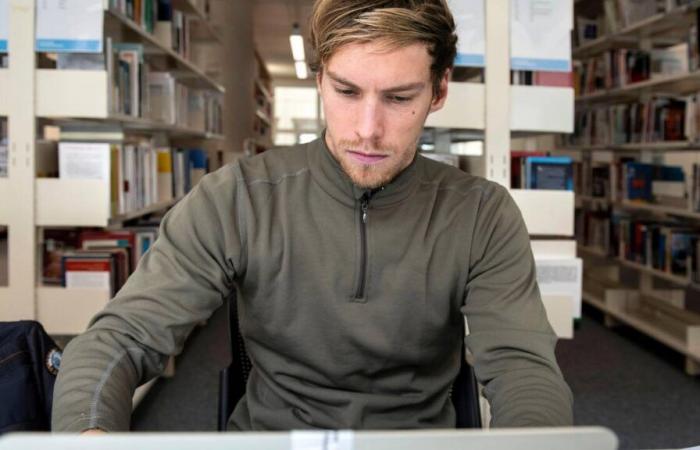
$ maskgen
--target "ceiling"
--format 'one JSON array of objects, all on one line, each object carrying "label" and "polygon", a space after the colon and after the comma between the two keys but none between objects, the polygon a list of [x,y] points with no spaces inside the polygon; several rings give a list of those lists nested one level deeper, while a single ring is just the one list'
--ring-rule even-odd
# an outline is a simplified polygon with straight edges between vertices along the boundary
[{"label": "ceiling", "polygon": [[306,52],[308,62],[310,48],[308,41],[308,28],[307,23],[315,0],[253,0],[254,8],[253,14],[254,18],[254,39],[258,50],[275,82],[285,79],[295,80],[294,62],[291,53],[289,38],[294,23],[298,23],[306,43]]}]

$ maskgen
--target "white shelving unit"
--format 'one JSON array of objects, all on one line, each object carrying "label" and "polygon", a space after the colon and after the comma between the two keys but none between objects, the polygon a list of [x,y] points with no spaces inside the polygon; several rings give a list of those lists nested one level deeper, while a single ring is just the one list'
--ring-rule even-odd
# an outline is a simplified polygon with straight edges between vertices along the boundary
[{"label": "white shelving unit", "polygon": [[[653,338],[686,357],[686,373],[693,375],[700,374],[700,316],[685,308],[686,289],[700,290],[700,285],[689,276],[684,276],[656,269],[651,266],[609,255],[601,248],[578,245],[578,253],[584,258],[586,270],[583,299],[604,313],[608,325],[625,324]],[[700,0],[691,0],[688,5],[644,19],[612,35],[604,36],[573,50],[574,58],[584,60],[615,48],[633,48],[650,49],[656,42],[667,46],[685,41],[692,25],[696,23]],[[589,108],[648,98],[655,93],[683,95],[700,92],[700,70],[687,73],[656,77],[624,86],[583,95],[576,99],[577,106]],[[679,152],[700,152],[700,142],[685,141],[587,145],[576,145],[566,149],[579,154],[581,158],[591,158],[591,163],[613,163],[616,152],[636,153],[643,162],[661,162],[662,158],[666,164],[686,165],[675,161],[684,161],[693,156]],[[614,192],[609,199],[576,194],[576,205],[583,207],[610,207],[630,213],[641,212],[643,217],[682,218],[695,227],[700,224],[700,212],[692,211],[690,206],[683,208],[636,201],[618,200]],[[636,286],[624,286],[620,281],[619,269],[625,269],[639,281]],[[675,288],[660,291],[656,285],[669,285]],[[692,175],[686,171],[686,177]]]},{"label": "white shelving unit", "polygon": [[[175,203],[178,199],[152,205],[144,209],[115,217],[110,214],[110,181],[70,180],[36,177],[37,119],[102,121],[121,124],[124,129],[163,133],[171,137],[214,140],[224,137],[204,132],[129,116],[117,116],[109,113],[107,71],[80,71],[37,69],[34,45],[35,25],[35,1],[9,0],[10,21],[9,68],[0,70],[0,115],[9,117],[9,177],[0,179],[0,225],[8,226],[9,259],[8,264],[9,286],[0,288],[0,321],[33,319],[41,321],[50,334],[78,334],[84,330],[90,318],[108,302],[110,295],[107,290],[80,289],[40,286],[39,250],[40,227],[109,227],[139,216],[165,209]],[[148,58],[155,57],[178,75],[189,85],[224,93],[224,88],[195,64],[163,45],[154,37],[128,18],[105,9],[105,30],[111,34],[127,36],[129,41],[143,43]],[[172,5],[199,19],[194,39],[222,42],[220,34],[207,22],[205,13],[194,6],[191,0],[175,0]]]},{"label": "white shelving unit", "polygon": [[0,116],[5,116],[9,114],[9,69],[0,69]]},{"label": "white shelving unit", "polygon": [[[484,84],[470,83],[449,83],[447,100],[443,109],[429,116],[426,127],[467,130],[483,132],[485,137],[485,173],[488,178],[510,188],[510,167],[511,133],[541,134],[552,133],[572,133],[574,129],[574,90],[570,88],[558,88],[535,86],[510,86],[509,9],[510,0],[490,0],[486,4],[486,58],[488,65]],[[511,194],[519,207],[531,236],[558,237],[556,241],[533,241],[533,249],[536,259],[552,257],[576,261],[575,245],[572,239],[574,232],[574,193],[565,191],[527,190],[511,189]],[[569,295],[543,295],[543,301],[551,324],[560,337],[573,337],[573,313],[578,309],[576,293]]]}]

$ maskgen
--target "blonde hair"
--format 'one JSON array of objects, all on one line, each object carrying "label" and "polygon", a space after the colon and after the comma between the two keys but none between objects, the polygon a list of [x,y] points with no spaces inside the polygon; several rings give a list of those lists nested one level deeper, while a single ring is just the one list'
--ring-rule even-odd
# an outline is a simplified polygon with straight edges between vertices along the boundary
[{"label": "blonde hair", "polygon": [[316,0],[310,22],[310,37],[313,54],[311,60],[312,71],[319,72],[337,49],[346,44],[358,42],[379,42],[389,50],[416,43],[425,43],[432,58],[431,73],[434,95],[439,92],[440,81],[448,69],[452,68],[456,54],[456,36],[454,20],[445,0]]}]

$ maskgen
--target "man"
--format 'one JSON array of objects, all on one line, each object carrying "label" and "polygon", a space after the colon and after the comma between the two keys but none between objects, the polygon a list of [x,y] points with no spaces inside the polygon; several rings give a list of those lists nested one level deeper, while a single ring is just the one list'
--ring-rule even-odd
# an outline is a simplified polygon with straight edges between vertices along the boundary
[{"label": "man", "polygon": [[459,369],[466,315],[470,333],[464,342],[475,357],[475,371],[492,406],[493,426],[540,426],[572,424],[571,394],[558,369],[553,351],[556,340],[546,318],[538,291],[529,239],[518,209],[503,187],[416,155],[417,142],[427,115],[443,107],[456,44],[453,20],[444,0],[317,0],[311,21],[312,41],[318,57],[317,80],[328,126],[322,138],[314,142],[246,159],[209,175],[164,218],[159,239],[117,296],[67,348],[56,388],[53,419],[54,430],[128,430],[133,388],[162,371],[166,355],[178,354],[193,326],[210,315],[237,288],[241,331],[253,364],[246,395],[233,412],[229,427],[240,430],[323,428],[371,429],[454,427],[456,417],[447,392]]}]

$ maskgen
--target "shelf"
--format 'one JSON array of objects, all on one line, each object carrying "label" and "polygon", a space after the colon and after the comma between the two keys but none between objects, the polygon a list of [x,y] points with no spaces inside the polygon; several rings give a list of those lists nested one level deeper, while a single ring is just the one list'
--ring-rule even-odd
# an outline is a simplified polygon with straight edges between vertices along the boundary
[{"label": "shelf", "polygon": [[269,126],[272,126],[271,121],[267,114],[260,109],[262,108],[257,108],[256,111],[256,116],[265,123]]},{"label": "shelf", "polygon": [[653,91],[668,94],[684,95],[700,90],[700,71],[659,77],[644,81],[630,84],[624,87],[600,91],[590,94],[579,96],[576,100],[577,103],[596,103],[601,102],[610,103],[639,98],[640,93]]},{"label": "shelf", "polygon": [[[685,330],[685,335],[679,335],[678,331],[662,326],[653,314],[646,313],[640,309],[628,309],[619,306],[615,307],[606,304],[605,299],[602,299],[588,292],[583,291],[583,298],[585,302],[590,304],[621,322],[651,337],[684,355],[697,361],[700,361],[700,332],[700,327],[696,326],[688,326]],[[639,302],[638,298],[634,298],[637,304]]]},{"label": "shelf", "polygon": [[686,151],[700,151],[700,142],[682,141],[670,141],[668,142],[657,142],[637,143],[615,144],[581,145],[575,145],[560,147],[559,150],[566,151],[618,151],[622,152],[639,151],[671,152]]},{"label": "shelf", "polygon": [[[511,105],[510,109],[511,129],[513,133],[572,133],[574,126],[574,91],[570,88],[563,88],[536,86],[512,86],[510,90]],[[447,99],[443,108],[429,115],[425,127],[474,130],[485,130],[485,85],[478,83],[470,83],[450,82]]]},{"label": "shelf", "polygon": [[49,334],[62,335],[74,335],[82,333],[86,329],[89,322],[96,313],[102,310],[110,299],[110,291],[98,289],[86,289],[39,286],[37,290],[37,319],[44,327]]},{"label": "shelf", "polygon": [[577,245],[577,251],[579,254],[583,253],[594,256],[602,258],[607,258],[608,256],[605,252],[599,249],[581,245]]},{"label": "shelf", "polygon": [[9,115],[9,69],[0,69],[0,116],[5,116]]},{"label": "shelf", "polygon": [[[192,17],[197,20],[196,27],[201,27],[206,37],[223,44],[223,39],[219,33],[215,30],[210,21],[206,16],[205,12],[200,9],[190,0],[174,0],[172,4],[173,8],[182,12]],[[201,40],[201,37],[197,36],[197,40]]]},{"label": "shelf", "polygon": [[132,411],[136,409],[141,402],[159,379],[159,377],[156,377],[142,385],[137,388],[136,389],[132,398]]},{"label": "shelf", "polygon": [[687,28],[693,23],[695,10],[700,5],[700,1],[694,0],[687,5],[675,9],[666,13],[661,13],[640,21],[625,28],[616,33],[602,37],[573,49],[572,54],[572,59],[585,59],[610,49],[623,46],[638,45],[641,39],[655,37],[679,37],[687,34]]},{"label": "shelf", "polygon": [[57,70],[51,69],[37,69],[36,74],[36,112],[37,116],[59,120],[94,119],[105,120],[121,124],[125,129],[135,131],[160,131],[167,132],[176,137],[211,139],[221,139],[222,136],[202,131],[155,121],[144,118],[109,113],[108,98],[108,80],[106,71]]},{"label": "shelf", "polygon": [[155,37],[129,18],[117,11],[109,9],[106,18],[111,17],[117,21],[122,27],[138,35],[144,45],[148,47],[146,55],[154,53],[168,56],[172,62],[180,69],[187,71],[191,76],[182,79],[193,79],[198,85],[221,92],[226,91],[223,87],[207,75],[199,68],[194,64],[173,50],[161,44]]},{"label": "shelf", "polygon": [[260,80],[261,79],[256,79],[255,81],[256,87],[260,90],[267,101],[269,103],[273,103],[274,101],[272,96],[269,92],[264,86]]},{"label": "shelf", "polygon": [[555,236],[574,236],[574,193],[570,191],[550,190],[527,190],[511,189],[510,193],[521,211],[524,220],[530,235]]},{"label": "shelf", "polygon": [[448,93],[446,101],[442,109],[433,113],[429,114],[425,126],[430,127],[460,129],[484,130],[485,126],[485,85],[480,83],[460,83],[450,82],[448,88]]},{"label": "shelf", "polygon": [[114,225],[165,209],[175,204],[180,199],[175,199],[155,204],[136,211],[111,218],[110,191],[110,183],[99,180],[68,180],[56,178],[37,178],[36,183],[36,222],[38,226],[78,227],[83,226],[106,227]]},{"label": "shelf", "polygon": [[[0,205],[8,205],[11,192],[9,179],[6,177],[0,177]],[[0,225],[8,225],[10,218],[10,213],[9,208],[4,206],[0,208]]]},{"label": "shelf", "polygon": [[578,252],[602,258],[607,258],[624,266],[668,281],[682,286],[686,286],[697,289],[700,289],[700,285],[692,281],[688,278],[651,268],[636,262],[630,261],[620,257],[613,257],[605,254],[600,250],[580,245],[576,248],[580,251]]},{"label": "shelf", "polygon": [[120,225],[124,222],[138,218],[143,216],[149,214],[167,209],[171,207],[183,198],[181,197],[166,201],[157,203],[147,207],[134,212],[115,216],[109,219],[109,225],[111,226]]},{"label": "shelf", "polygon": [[576,195],[577,204],[579,200],[580,201],[592,203],[598,203],[602,205],[609,205],[611,201],[607,198],[589,196],[581,195]]}]

